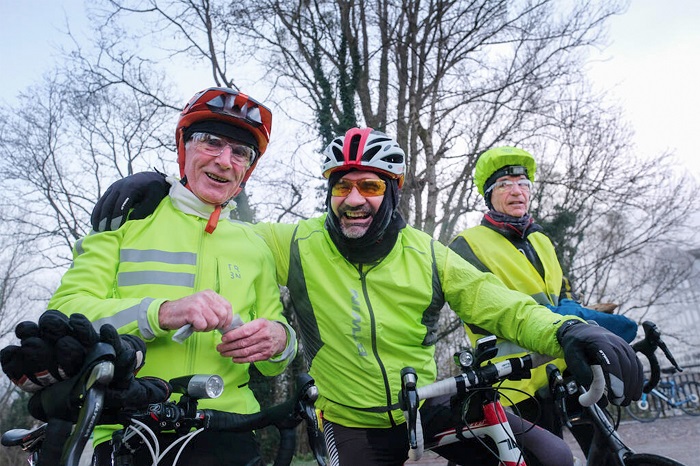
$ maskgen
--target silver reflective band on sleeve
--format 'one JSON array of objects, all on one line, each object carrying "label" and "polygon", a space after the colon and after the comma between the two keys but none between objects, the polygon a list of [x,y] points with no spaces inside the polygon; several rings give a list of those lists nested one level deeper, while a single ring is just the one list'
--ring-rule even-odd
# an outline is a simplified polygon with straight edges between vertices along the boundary
[{"label": "silver reflective band on sleeve", "polygon": [[155,338],[155,334],[148,323],[147,311],[149,306],[154,300],[153,298],[144,298],[139,304],[120,311],[111,316],[100,319],[93,322],[93,326],[98,333],[100,328],[103,324],[111,324],[118,329],[131,323],[136,322],[144,338],[149,339]]},{"label": "silver reflective band on sleeve", "polygon": [[[82,247],[82,243],[84,239],[84,237],[77,240],[74,246],[75,251],[78,256],[82,255],[84,253],[84,249]],[[71,266],[72,268],[72,263]]]},{"label": "silver reflective band on sleeve", "polygon": [[181,286],[193,288],[195,281],[195,275],[191,273],[156,271],[138,271],[134,272],[122,272],[118,274],[118,286],[154,285],[162,285]]},{"label": "silver reflective band on sleeve", "polygon": [[287,335],[287,344],[285,348],[281,354],[268,359],[268,361],[276,363],[284,361],[294,355],[296,336],[295,330],[289,325],[283,322],[275,321],[283,325],[286,331]]},{"label": "silver reflective band on sleeve", "polygon": [[120,252],[120,262],[157,262],[169,264],[192,265],[196,265],[197,256],[195,253],[187,252],[173,252],[158,250],[154,250],[122,249]]}]

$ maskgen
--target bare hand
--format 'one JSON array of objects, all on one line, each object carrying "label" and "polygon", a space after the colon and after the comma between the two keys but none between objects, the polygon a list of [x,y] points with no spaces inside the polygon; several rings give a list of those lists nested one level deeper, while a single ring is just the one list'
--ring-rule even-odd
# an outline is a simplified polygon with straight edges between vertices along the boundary
[{"label": "bare hand", "polygon": [[247,363],[266,360],[283,351],[287,344],[287,332],[281,323],[260,318],[252,321],[228,332],[222,336],[222,342],[216,348],[223,357],[231,357],[234,363]]},{"label": "bare hand", "polygon": [[211,290],[204,290],[189,296],[172,301],[168,301],[162,304],[159,311],[159,324],[162,329],[178,329],[187,324],[191,324],[195,331],[209,331],[219,328],[226,328],[231,322],[233,313],[230,303],[224,298]]}]

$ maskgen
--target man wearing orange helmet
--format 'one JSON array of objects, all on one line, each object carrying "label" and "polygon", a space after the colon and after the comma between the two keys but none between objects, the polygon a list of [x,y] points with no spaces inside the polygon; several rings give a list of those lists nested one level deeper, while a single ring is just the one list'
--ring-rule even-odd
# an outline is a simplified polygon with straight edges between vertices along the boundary
[{"label": "man wearing orange helmet", "polygon": [[[108,322],[121,332],[136,335],[147,342],[148,359],[140,374],[167,379],[197,373],[210,373],[222,376],[226,389],[220,399],[201,400],[200,407],[244,413],[257,412],[259,405],[248,385],[250,363],[254,364],[261,373],[272,376],[281,373],[296,354],[296,336],[283,315],[271,252],[249,226],[228,220],[227,214],[233,207],[232,198],[238,193],[267,147],[271,126],[271,113],[266,107],[244,94],[230,89],[210,88],[195,95],[183,109],[176,130],[176,139],[181,178],[167,177],[167,183],[157,183],[158,196],[165,196],[150,215],[132,216],[116,231],[88,235],[75,245],[73,267],[66,273],[48,306],[67,314],[82,312],[98,327]],[[205,431],[198,435],[177,463],[185,465],[237,465],[262,464],[254,433],[220,433]],[[99,425],[95,432],[95,465],[111,465],[109,439],[114,428]],[[135,453],[135,464],[151,464],[150,454],[143,448]],[[162,444],[169,444],[175,439],[174,435],[162,434]]]},{"label": "man wearing orange helmet", "polygon": [[[446,302],[466,322],[471,322],[526,347],[545,354],[568,357],[590,362],[590,354],[606,354],[608,373],[628,373],[621,384],[612,388],[621,404],[641,395],[642,368],[633,351],[619,338],[604,331],[591,335],[583,321],[562,319],[523,294],[508,289],[492,275],[480,272],[444,245],[405,223],[397,207],[405,169],[405,153],[394,139],[372,128],[353,128],[333,140],[324,151],[323,176],[329,180],[325,214],[293,224],[263,223],[254,226],[273,252],[276,261],[278,283],[288,288],[293,301],[306,360],[320,392],[316,406],[321,410],[331,465],[402,465],[407,458],[406,424],[398,402],[401,369],[408,365],[415,367],[420,385],[434,382],[437,372],[434,356],[439,316]],[[562,440],[540,428],[516,430],[527,452],[558,466],[573,464],[573,454]],[[478,440],[438,447],[436,452],[460,464],[490,464],[495,460]],[[429,435],[451,425],[449,400],[428,401],[421,408],[424,434]],[[119,227],[110,219],[126,215],[117,201],[108,195],[96,206],[93,228]],[[132,194],[143,194],[143,187],[131,186]],[[526,428],[519,419],[510,425]]]}]

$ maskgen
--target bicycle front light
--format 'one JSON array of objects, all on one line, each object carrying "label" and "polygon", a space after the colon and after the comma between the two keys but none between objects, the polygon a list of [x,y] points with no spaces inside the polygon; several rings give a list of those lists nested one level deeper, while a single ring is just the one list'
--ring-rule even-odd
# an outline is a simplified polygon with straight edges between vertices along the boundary
[{"label": "bicycle front light", "polygon": [[185,394],[193,398],[201,399],[208,398],[217,398],[223,393],[224,387],[223,379],[217,375],[211,375],[197,374],[195,375],[180,377],[170,380],[170,384],[175,392]]}]

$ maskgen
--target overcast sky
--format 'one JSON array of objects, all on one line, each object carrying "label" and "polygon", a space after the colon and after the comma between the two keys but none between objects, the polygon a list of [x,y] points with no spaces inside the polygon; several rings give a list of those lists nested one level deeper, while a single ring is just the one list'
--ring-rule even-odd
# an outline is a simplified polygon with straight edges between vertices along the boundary
[{"label": "overcast sky", "polygon": [[[629,10],[623,15],[613,18],[610,23],[610,35],[611,45],[590,63],[590,76],[597,85],[612,90],[614,99],[624,108],[626,118],[636,130],[636,142],[642,155],[651,156],[665,150],[674,151],[679,159],[696,178],[700,181],[700,157],[696,145],[700,119],[697,115],[700,107],[700,1],[674,0],[632,0]],[[42,73],[50,69],[54,63],[57,46],[68,42],[63,33],[66,29],[66,21],[79,34],[85,23],[83,0],[0,0],[0,61],[2,65],[0,101],[12,104],[17,93],[38,80]]]}]

